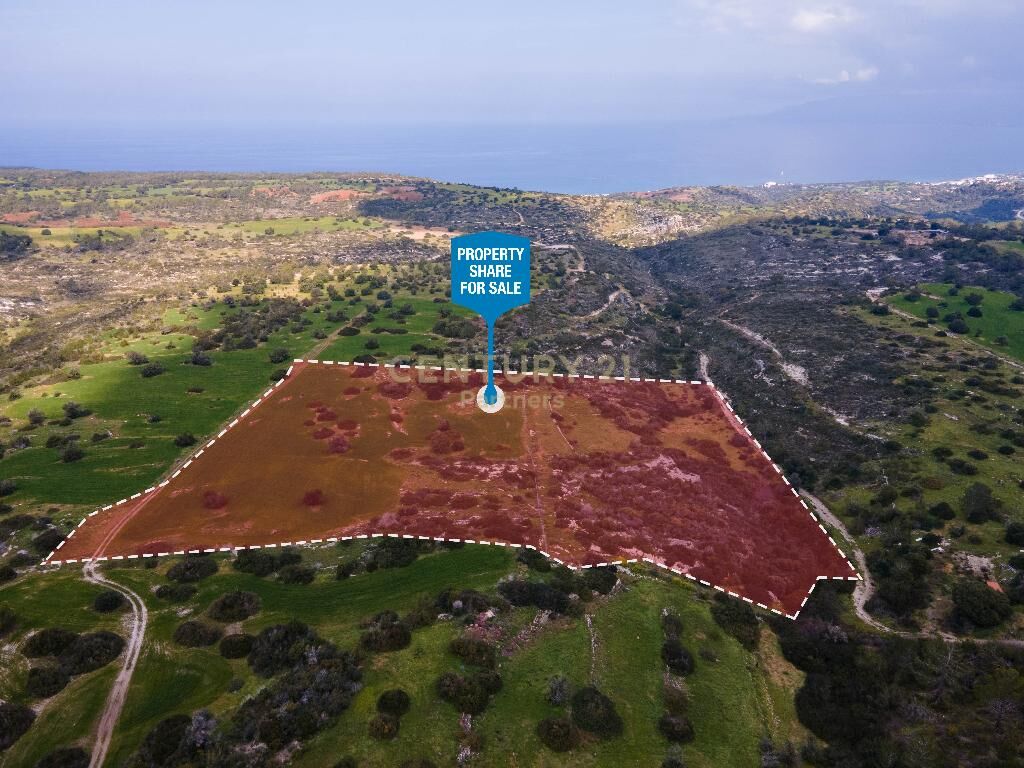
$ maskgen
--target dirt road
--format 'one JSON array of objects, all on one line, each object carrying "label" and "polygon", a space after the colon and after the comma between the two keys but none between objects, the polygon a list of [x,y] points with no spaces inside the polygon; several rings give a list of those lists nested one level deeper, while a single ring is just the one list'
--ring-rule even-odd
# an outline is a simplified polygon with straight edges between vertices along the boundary
[{"label": "dirt road", "polygon": [[110,745],[112,734],[124,705],[129,685],[140,655],[149,614],[140,596],[130,589],[107,578],[99,573],[95,562],[89,562],[83,568],[84,578],[88,581],[117,591],[127,599],[131,608],[131,629],[121,668],[115,680],[100,718],[95,741],[92,751],[89,768],[101,768],[105,761]]}]

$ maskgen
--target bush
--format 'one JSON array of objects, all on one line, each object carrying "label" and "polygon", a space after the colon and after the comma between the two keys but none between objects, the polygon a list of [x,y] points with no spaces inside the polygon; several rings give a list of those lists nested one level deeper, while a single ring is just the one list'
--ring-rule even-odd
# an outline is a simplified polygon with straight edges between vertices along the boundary
[{"label": "bush", "polygon": [[716,623],[725,631],[734,637],[748,650],[752,651],[757,648],[760,634],[760,625],[758,619],[751,606],[747,603],[716,591],[711,608],[711,614]]},{"label": "bush", "polygon": [[279,364],[288,360],[291,356],[289,350],[284,348],[278,348],[270,352],[269,357],[269,361],[274,364]]},{"label": "bush", "polygon": [[552,569],[550,561],[535,549],[522,548],[517,555],[517,561],[524,564],[530,569],[539,572],[548,572]]},{"label": "bush", "polygon": [[583,572],[583,580],[587,587],[596,592],[603,595],[607,595],[614,587],[618,580],[617,573],[617,568],[614,566],[600,566],[602,567],[590,568]]},{"label": "bush", "polygon": [[557,706],[563,706],[568,702],[571,690],[568,679],[563,675],[557,675],[549,679],[547,699],[550,704]]},{"label": "bush", "polygon": [[460,658],[468,664],[493,670],[497,661],[497,647],[492,643],[475,637],[462,636],[452,640],[449,645],[449,651]]},{"label": "bush", "polygon": [[143,378],[151,378],[162,374],[166,370],[162,364],[158,362],[152,362],[142,366],[140,373]]},{"label": "bush", "polygon": [[577,691],[573,696],[571,701],[573,722],[581,729],[603,737],[611,737],[620,735],[623,729],[623,723],[615,708],[613,702],[596,688],[592,686],[587,686]]},{"label": "bush", "polygon": [[411,705],[411,701],[409,696],[403,689],[390,689],[385,691],[378,697],[376,706],[378,712],[399,717],[407,713]]},{"label": "bush", "polygon": [[692,655],[682,644],[677,636],[668,636],[662,644],[661,655],[663,660],[673,674],[684,676],[691,674],[694,670],[694,661]]},{"label": "bush", "polygon": [[63,541],[63,534],[55,528],[48,528],[32,540],[32,548],[41,555],[45,555],[56,549],[58,544]]},{"label": "bush", "polygon": [[255,593],[241,590],[236,590],[222,595],[213,602],[207,612],[210,617],[220,622],[234,622],[244,620],[258,613],[261,607],[260,597]]},{"label": "bush", "polygon": [[273,573],[279,567],[277,557],[269,552],[262,550],[240,550],[231,566],[237,571],[263,577]]},{"label": "bush", "polygon": [[145,355],[135,350],[131,350],[126,353],[125,357],[129,364],[137,366],[149,363],[149,358]]},{"label": "bush", "polygon": [[0,583],[5,583],[14,580],[17,576],[17,572],[12,566],[5,564],[0,566]]},{"label": "bush", "polygon": [[10,479],[0,479],[0,497],[4,497],[13,494],[17,489],[17,485],[15,481]]},{"label": "bush", "polygon": [[558,752],[566,752],[577,746],[579,742],[579,731],[570,719],[564,716],[545,718],[538,723],[537,730],[538,737],[543,744],[553,751]]},{"label": "bush", "polygon": [[0,605],[0,638],[9,633],[17,625],[17,617],[13,610],[5,605]]},{"label": "bush", "polygon": [[384,713],[379,713],[370,720],[368,730],[371,737],[378,740],[391,740],[397,737],[399,729],[399,719],[392,715]]},{"label": "bush", "polygon": [[73,676],[86,673],[100,668],[115,660],[121,653],[125,646],[125,640],[120,636],[110,631],[100,631],[96,632],[80,635],[73,644],[60,654],[59,659],[61,665],[67,673]]},{"label": "bush", "polygon": [[687,717],[665,713],[659,720],[658,725],[659,731],[670,741],[678,743],[684,743],[692,741],[694,737],[694,730],[692,725]]},{"label": "bush", "polygon": [[93,602],[93,609],[100,613],[109,613],[121,609],[127,602],[126,598],[119,592],[115,590],[105,590],[96,596]]},{"label": "bush", "polygon": [[550,610],[557,613],[566,613],[569,608],[570,602],[567,594],[554,588],[546,583],[517,579],[501,582],[498,587],[499,593],[515,606],[524,606],[531,605],[538,608]]},{"label": "bush", "polygon": [[49,656],[58,656],[70,648],[79,637],[77,633],[61,628],[45,628],[31,635],[26,641],[22,649],[23,655],[30,658],[37,658]]},{"label": "bush", "polygon": [[1020,546],[1024,546],[1024,523],[1016,521],[1012,521],[1006,526],[1005,535],[1005,541],[1013,545]]},{"label": "bush", "polygon": [[308,626],[298,621],[292,621],[286,624],[276,625],[263,629],[255,639],[248,660],[250,668],[257,674],[264,677],[270,677],[279,672],[292,667],[304,658],[307,650],[318,645],[320,641]]},{"label": "bush", "polygon": [[65,688],[69,681],[69,676],[61,667],[53,665],[34,667],[29,670],[26,686],[26,693],[33,698],[49,698]]},{"label": "bush", "polygon": [[90,753],[79,747],[65,747],[54,750],[46,755],[35,764],[35,768],[88,768],[90,761]]},{"label": "bush", "polygon": [[183,559],[173,564],[167,572],[167,579],[181,583],[190,583],[200,581],[214,574],[218,571],[217,561],[210,557],[202,555],[186,555]]},{"label": "bush", "polygon": [[479,676],[464,676],[455,672],[446,672],[440,676],[436,684],[438,694],[443,700],[452,704],[461,712],[473,715],[481,714],[486,708],[489,701],[490,693]]},{"label": "bush", "polygon": [[16,742],[31,726],[35,718],[35,714],[33,710],[25,706],[0,701],[0,752],[4,751]]},{"label": "bush", "polygon": [[396,613],[389,611],[384,611],[372,619],[367,630],[360,637],[360,647],[367,651],[385,652],[399,650],[408,646],[411,641],[411,632],[407,625],[398,618]]},{"label": "bush", "polygon": [[993,627],[1008,618],[1012,610],[1009,600],[1006,595],[990,588],[983,582],[970,578],[962,578],[954,586],[952,592],[953,603],[958,614],[978,627]]},{"label": "bush", "polygon": [[85,457],[85,452],[75,443],[71,443],[62,450],[60,454],[61,461],[65,463],[72,463],[80,460]]},{"label": "bush", "polygon": [[172,602],[184,602],[196,594],[197,588],[189,584],[165,584],[157,587],[154,593],[158,598]]},{"label": "bush", "polygon": [[136,754],[138,765],[156,768],[176,766],[185,763],[189,756],[188,736],[191,730],[192,718],[186,715],[178,714],[167,718],[157,723],[146,735]]},{"label": "bush", "polygon": [[182,448],[188,447],[196,444],[197,440],[195,436],[191,433],[183,433],[176,436],[174,440],[174,443],[177,447]]},{"label": "bush", "polygon": [[305,585],[311,583],[314,579],[316,571],[313,567],[297,564],[291,564],[280,568],[278,572],[278,578],[282,583],[289,584],[296,584]]},{"label": "bush", "polygon": [[254,636],[247,634],[230,634],[221,639],[219,647],[219,651],[221,656],[228,659],[234,659],[243,658],[249,655],[253,648],[255,640]]},{"label": "bush", "polygon": [[181,624],[175,631],[173,637],[174,641],[180,645],[187,647],[207,647],[212,645],[220,639],[222,631],[219,627],[194,620],[190,620]]}]

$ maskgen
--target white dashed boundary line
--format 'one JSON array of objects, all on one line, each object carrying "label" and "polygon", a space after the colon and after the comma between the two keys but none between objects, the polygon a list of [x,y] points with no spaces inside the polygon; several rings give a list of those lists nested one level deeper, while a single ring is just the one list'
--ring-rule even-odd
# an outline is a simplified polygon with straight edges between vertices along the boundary
[{"label": "white dashed boundary line", "polygon": [[242,546],[229,545],[143,554],[103,556],[98,558],[52,559],[60,550],[90,518],[155,492],[167,485],[198,459],[221,438],[268,399],[291,375],[296,364],[352,366],[459,373],[488,373],[486,368],[446,368],[439,366],[394,365],[296,358],[281,378],[193,454],[168,477],[151,487],[88,513],[40,564],[57,566],[81,563],[132,560],[178,555],[208,553],[223,553],[291,546],[308,546],[342,541],[379,538],[398,538],[528,549],[536,551],[551,561],[574,570],[584,570],[596,567],[642,563],[655,566],[701,585],[724,593],[775,614],[796,620],[819,582],[828,580],[859,581],[861,577],[845,553],[771,458],[740,417],[736,414],[728,400],[711,381],[659,378],[550,373],[521,373],[512,370],[503,372],[509,375],[529,377],[541,376],[570,379],[707,386],[789,488],[798,501],[850,568],[851,576],[817,576],[795,613],[787,614],[650,557],[619,559],[583,566],[571,565],[530,544],[393,533],[377,533]]}]

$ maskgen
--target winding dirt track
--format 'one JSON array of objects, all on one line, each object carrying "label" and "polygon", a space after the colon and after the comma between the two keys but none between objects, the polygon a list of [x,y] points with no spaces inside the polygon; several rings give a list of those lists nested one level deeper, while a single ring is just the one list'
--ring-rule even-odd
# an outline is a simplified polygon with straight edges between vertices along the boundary
[{"label": "winding dirt track", "polygon": [[139,659],[148,618],[146,606],[140,596],[130,589],[99,574],[96,563],[90,562],[83,567],[84,580],[118,591],[127,599],[131,607],[132,615],[132,628],[124,655],[123,664],[115,680],[100,718],[88,768],[101,768],[106,759],[114,729],[124,705],[130,682]]}]

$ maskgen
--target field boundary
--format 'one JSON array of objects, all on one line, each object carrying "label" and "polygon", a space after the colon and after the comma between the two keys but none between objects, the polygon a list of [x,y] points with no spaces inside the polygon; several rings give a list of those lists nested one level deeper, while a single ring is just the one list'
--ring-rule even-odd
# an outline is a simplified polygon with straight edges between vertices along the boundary
[{"label": "field boundary", "polygon": [[166,478],[144,490],[88,513],[55,548],[41,561],[40,566],[55,566],[131,560],[205,553],[223,553],[293,546],[311,546],[342,541],[379,538],[396,538],[528,549],[536,551],[553,562],[573,570],[584,570],[597,567],[643,563],[652,565],[770,612],[796,620],[818,582],[827,580],[856,581],[863,580],[847,555],[786,477],[735,411],[725,395],[711,381],[665,378],[503,371],[505,375],[562,378],[570,379],[706,386],[710,388],[719,403],[759,450],[849,567],[853,576],[817,576],[795,613],[788,614],[649,557],[612,560],[596,564],[577,566],[567,563],[530,544],[393,533],[376,533],[241,546],[230,545],[152,553],[63,559],[54,559],[61,548],[93,517],[149,495],[168,485],[197,460],[222,437],[274,394],[292,375],[297,365],[350,366],[461,373],[487,373],[487,369],[459,368],[445,368],[441,366],[398,365],[296,358],[282,377],[204,444]]}]

